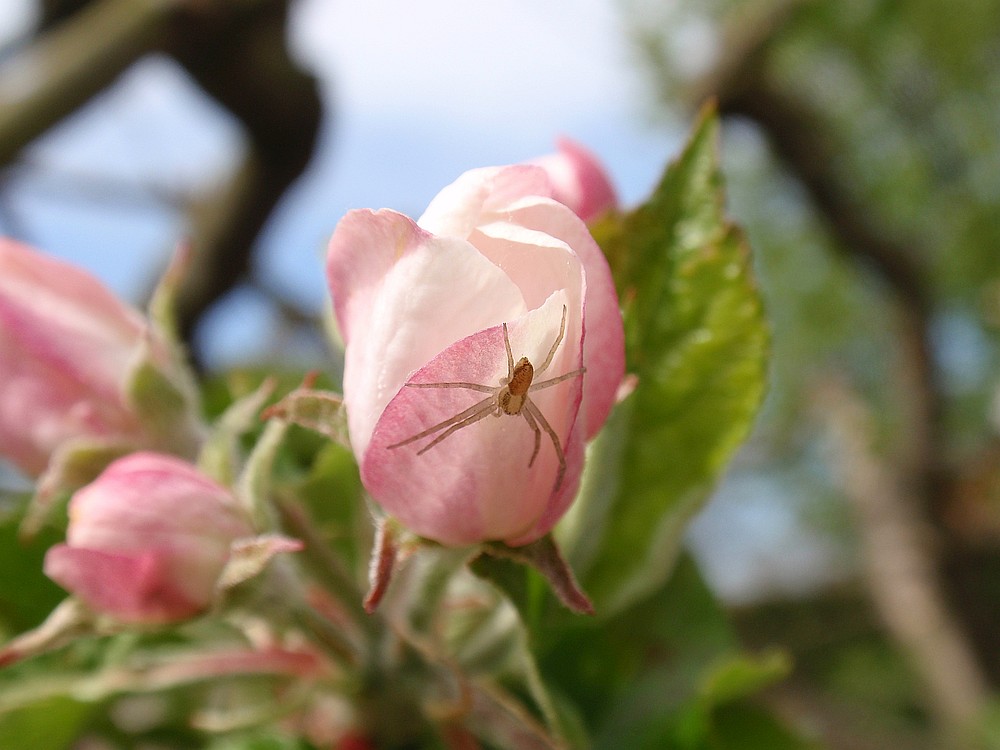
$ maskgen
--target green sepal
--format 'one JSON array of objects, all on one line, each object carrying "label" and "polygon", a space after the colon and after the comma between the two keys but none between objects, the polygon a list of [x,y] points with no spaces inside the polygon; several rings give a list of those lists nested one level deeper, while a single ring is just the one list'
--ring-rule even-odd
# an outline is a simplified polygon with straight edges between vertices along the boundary
[{"label": "green sepal", "polygon": [[72,642],[78,637],[91,634],[94,628],[94,617],[83,604],[73,598],[67,598],[60,603],[41,624],[6,643],[0,649],[0,668],[8,667],[20,661],[58,649]]},{"label": "green sepal", "polygon": [[288,424],[278,420],[272,420],[267,425],[248,456],[236,484],[237,496],[244,505],[257,529],[263,532],[279,532],[278,518],[270,496],[272,490],[274,462],[287,434]]},{"label": "green sepal", "polygon": [[151,326],[133,364],[125,385],[126,401],[135,411],[145,427],[157,440],[157,448],[192,459],[205,432],[200,412],[200,396],[195,376],[188,363],[185,349],[177,330],[175,304],[177,293],[190,265],[191,246],[181,243],[156,286],[147,308]]},{"label": "green sepal", "polygon": [[183,360],[179,345],[166,343],[166,354],[156,350],[155,338],[157,332],[150,330],[137,351],[125,380],[124,400],[139,421],[147,440],[142,447],[151,448],[193,460],[204,437],[205,429],[200,413],[199,396],[193,377]]},{"label": "green sepal", "polygon": [[471,569],[478,575],[492,581],[503,590],[523,614],[532,607],[533,591],[522,567],[520,574],[509,565],[528,566],[541,574],[557,597],[568,609],[579,614],[594,614],[593,605],[578,583],[551,534],[526,545],[513,548],[501,542],[491,542],[481,545],[479,555],[470,562]]},{"label": "green sepal", "polygon": [[276,383],[272,378],[266,378],[254,391],[234,401],[217,419],[202,447],[197,460],[199,467],[222,484],[228,486],[235,482],[242,463],[241,437],[258,424],[260,412],[273,393]]},{"label": "green sepal", "polygon": [[230,547],[230,555],[216,585],[220,591],[231,589],[259,576],[266,568],[272,559],[278,554],[301,551],[303,545],[301,541],[277,534],[264,534],[259,536],[235,540]]},{"label": "green sepal", "polygon": [[262,416],[266,418],[278,418],[316,432],[345,447],[350,447],[347,432],[346,412],[343,408],[343,397],[335,392],[310,388],[306,383],[282,398],[279,402],[268,408]]},{"label": "green sepal", "polygon": [[26,539],[33,538],[50,519],[72,492],[91,482],[113,461],[133,451],[136,447],[129,443],[106,441],[94,438],[84,438],[69,441],[60,446],[51,457],[45,470],[36,483],[35,491],[21,526],[21,536]]},{"label": "green sepal", "polygon": [[180,288],[190,268],[192,259],[192,248],[190,242],[181,241],[177,247],[169,263],[157,283],[147,307],[149,317],[155,326],[167,340],[174,344],[180,341],[177,323],[176,302]]}]

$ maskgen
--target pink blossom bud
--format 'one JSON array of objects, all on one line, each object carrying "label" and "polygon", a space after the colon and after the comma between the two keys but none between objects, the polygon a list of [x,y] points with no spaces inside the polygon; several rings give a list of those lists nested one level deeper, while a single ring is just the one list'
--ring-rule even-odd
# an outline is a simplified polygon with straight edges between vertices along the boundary
[{"label": "pink blossom bud", "polygon": [[351,442],[368,492],[393,516],[416,533],[452,546],[498,539],[512,545],[527,544],[548,532],[569,506],[578,489],[585,441],[598,431],[610,411],[624,368],[622,320],[607,262],[580,217],[556,199],[548,173],[537,166],[523,165],[470,171],[439,193],[417,223],[395,211],[352,210],[339,224],[330,242],[327,270],[337,319],[345,344],[344,398]]},{"label": "pink blossom bud", "polygon": [[585,222],[589,222],[616,208],[618,204],[616,192],[606,172],[596,157],[583,146],[569,139],[563,138],[557,141],[558,152],[535,159],[531,162],[545,169],[552,183],[554,198],[569,207]]},{"label": "pink blossom bud", "polygon": [[231,492],[204,475],[191,464],[166,455],[146,452],[132,454],[111,463],[97,479],[74,494],[69,507],[70,519],[66,542],[50,549],[45,558],[44,573],[86,603],[93,610],[125,622],[147,623],[168,622],[190,617],[208,608],[214,600],[217,584],[230,555],[232,541],[254,534]]},{"label": "pink blossom bud", "polygon": [[165,345],[137,311],[125,305],[96,279],[79,268],[43,254],[10,239],[0,238],[0,436],[0,454],[30,476],[39,477],[56,451],[72,443],[99,443],[131,447],[153,447],[161,443],[140,418],[128,397],[129,379],[144,357],[160,362],[166,371],[169,358]]}]

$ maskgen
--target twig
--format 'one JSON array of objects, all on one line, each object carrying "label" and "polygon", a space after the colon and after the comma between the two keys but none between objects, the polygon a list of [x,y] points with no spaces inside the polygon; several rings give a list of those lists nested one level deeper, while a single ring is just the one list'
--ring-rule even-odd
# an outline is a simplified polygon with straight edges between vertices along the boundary
[{"label": "twig", "polygon": [[246,277],[255,240],[280,198],[309,163],[321,121],[321,104],[315,80],[296,66],[285,46],[289,0],[260,0],[248,3],[193,3],[167,49],[191,74],[203,89],[240,120],[249,139],[247,160],[215,208],[219,209],[202,226],[208,228],[204,238],[195,231],[196,268],[178,298],[179,329],[188,342],[203,312]]},{"label": "twig", "polygon": [[176,4],[170,0],[101,0],[90,4],[62,23],[52,27],[39,38],[5,60],[0,68],[0,165],[7,164],[25,145],[80,106],[109,84],[136,59],[158,47],[167,36],[170,16]]},{"label": "twig", "polygon": [[256,0],[252,2],[194,2],[183,0],[47,0],[38,39],[0,64],[0,166],[10,162],[27,144],[100,91],[143,54],[158,50],[175,57],[204,89],[243,124],[248,141],[248,157],[227,188],[197,214],[193,222],[195,265],[178,295],[177,310],[181,335],[189,344],[200,316],[217,300],[246,277],[255,239],[287,188],[304,169],[311,156],[321,117],[321,104],[314,79],[296,67],[285,45],[289,0]]},{"label": "twig", "polygon": [[873,420],[860,398],[843,383],[831,381],[821,386],[818,409],[832,443],[839,481],[858,518],[865,569],[874,603],[892,634],[904,646],[931,697],[931,705],[945,725],[956,731],[969,725],[984,709],[988,695],[987,682],[961,629],[948,610],[937,575],[937,567],[933,552],[933,530],[920,520],[913,498],[906,493],[904,477],[873,453]]}]

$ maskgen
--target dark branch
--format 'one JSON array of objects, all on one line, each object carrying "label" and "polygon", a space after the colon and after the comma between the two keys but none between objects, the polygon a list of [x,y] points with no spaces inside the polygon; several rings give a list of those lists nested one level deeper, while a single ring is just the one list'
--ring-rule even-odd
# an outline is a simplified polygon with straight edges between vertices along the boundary
[{"label": "dark branch", "polygon": [[196,266],[180,296],[178,307],[180,331],[189,342],[201,315],[218,299],[248,276],[254,241],[283,194],[310,162],[321,119],[321,104],[314,78],[301,71],[291,59],[285,46],[288,2],[260,2],[242,4],[204,4],[202,12],[191,12],[179,25],[169,50],[211,96],[240,120],[249,139],[250,157],[246,169],[237,178],[222,216],[210,222],[214,231],[207,237],[195,236]]},{"label": "dark branch", "polygon": [[285,46],[289,0],[200,3],[163,0],[49,0],[43,5],[38,37],[0,67],[0,166],[14,159],[25,146],[114,81],[136,58],[160,50],[176,58],[205,90],[242,123],[248,140],[248,154],[240,171],[213,199],[195,206],[192,213],[194,264],[178,299],[179,332],[190,343],[201,314],[248,275],[254,241],[283,194],[309,163],[320,125],[321,104],[314,79],[296,67]]},{"label": "dark branch", "polygon": [[60,23],[53,23],[38,38],[5,61],[0,68],[0,165],[6,165],[29,143],[102,90],[139,57],[155,49],[164,41],[171,7],[169,3],[149,0],[102,0],[89,5]]}]

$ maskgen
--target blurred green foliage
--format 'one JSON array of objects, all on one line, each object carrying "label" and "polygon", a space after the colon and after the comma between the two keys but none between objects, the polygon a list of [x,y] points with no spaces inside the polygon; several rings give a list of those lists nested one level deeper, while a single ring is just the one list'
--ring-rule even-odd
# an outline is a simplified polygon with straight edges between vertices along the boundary
[{"label": "blurred green foliage", "polygon": [[[997,54],[1000,2],[969,0],[946,10],[930,0],[837,2],[822,0],[751,3],[728,1],[665,3],[652,0],[619,0],[661,114],[675,119],[692,96],[719,95],[722,114],[727,115],[727,85],[780,93],[811,117],[812,135],[822,147],[813,169],[828,174],[848,199],[855,216],[874,225],[882,237],[901,247],[929,293],[938,367],[952,407],[947,414],[963,449],[990,430],[983,415],[995,388],[1000,326],[1000,220],[1000,109],[993,94],[1000,85],[1000,61]],[[781,150],[768,147],[776,133],[737,113],[724,130],[724,151],[733,213],[747,229],[774,327],[774,386],[769,403],[789,428],[817,371],[834,366],[848,369],[892,419],[893,351],[898,331],[887,281],[830,230],[832,220],[803,188],[802,176],[774,157]],[[739,71],[721,79],[714,76],[727,60]],[[742,48],[752,52],[737,66]]]},{"label": "blurred green foliage", "polygon": [[[723,118],[723,150],[732,213],[747,231],[773,331],[770,390],[749,451],[738,463],[737,476],[768,476],[790,489],[802,525],[816,528],[853,559],[833,576],[842,585],[799,599],[755,605],[762,615],[780,604],[782,617],[741,615],[741,628],[750,642],[783,642],[797,658],[797,684],[813,697],[800,710],[841,717],[825,735],[837,747],[939,747],[943,741],[913,665],[869,609],[855,535],[838,468],[832,464],[816,392],[829,377],[847,382],[859,395],[875,429],[875,453],[890,475],[898,476],[916,516],[927,521],[946,601],[995,691],[999,676],[994,646],[1000,615],[995,561],[1000,555],[1000,459],[997,450],[1000,338],[1000,2],[971,0],[947,6],[927,0],[774,0],[766,2],[618,0],[659,117],[675,121],[712,95]],[[835,620],[833,606],[862,608],[868,627],[833,639],[823,625]]]}]

